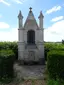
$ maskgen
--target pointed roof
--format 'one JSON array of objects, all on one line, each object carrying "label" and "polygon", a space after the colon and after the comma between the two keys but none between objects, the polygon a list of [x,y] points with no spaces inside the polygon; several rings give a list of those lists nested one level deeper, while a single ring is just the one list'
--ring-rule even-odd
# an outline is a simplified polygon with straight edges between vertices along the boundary
[{"label": "pointed roof", "polygon": [[31,6],[29,9],[30,9],[29,13],[28,14],[27,20],[35,20],[32,10]]},{"label": "pointed roof", "polygon": [[42,17],[43,18],[44,17],[42,13],[42,12],[41,10],[39,17],[38,18]]},{"label": "pointed roof", "polygon": [[21,11],[19,11],[18,19],[19,18],[23,18]]},{"label": "pointed roof", "polygon": [[27,23],[30,24],[32,23],[34,25],[35,23],[38,27],[38,25],[34,16],[32,10],[31,6],[29,9],[30,9],[28,15],[28,16],[24,25],[24,27]]}]

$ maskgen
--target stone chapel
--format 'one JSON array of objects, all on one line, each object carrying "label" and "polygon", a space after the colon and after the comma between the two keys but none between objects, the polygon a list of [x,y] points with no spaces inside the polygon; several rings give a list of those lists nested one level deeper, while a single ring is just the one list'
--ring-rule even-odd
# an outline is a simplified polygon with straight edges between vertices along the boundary
[{"label": "stone chapel", "polygon": [[38,18],[39,20],[39,26],[36,21],[36,20],[32,11],[32,8],[30,7],[28,15],[26,20],[23,26],[23,17],[21,11],[19,12],[18,19],[19,28],[18,29],[18,61],[19,59],[22,63],[23,64],[25,62],[38,62],[40,64],[44,64],[45,61],[44,56],[44,34],[43,23],[43,19],[44,17],[41,10],[40,14]]}]

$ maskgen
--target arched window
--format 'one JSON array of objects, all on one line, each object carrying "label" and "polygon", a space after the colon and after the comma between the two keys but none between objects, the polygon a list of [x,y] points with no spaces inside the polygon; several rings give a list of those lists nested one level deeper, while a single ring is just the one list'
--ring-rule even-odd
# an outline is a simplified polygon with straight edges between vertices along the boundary
[{"label": "arched window", "polygon": [[31,30],[30,29],[27,33],[27,43],[30,44],[35,44],[35,31]]}]

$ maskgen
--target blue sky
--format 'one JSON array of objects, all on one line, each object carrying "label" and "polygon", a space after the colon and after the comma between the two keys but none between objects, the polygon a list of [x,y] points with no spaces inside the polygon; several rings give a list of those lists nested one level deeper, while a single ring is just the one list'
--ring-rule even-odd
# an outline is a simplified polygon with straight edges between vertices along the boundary
[{"label": "blue sky", "polygon": [[18,19],[17,17],[20,9],[24,17],[23,19],[24,23],[26,19],[29,11],[29,7],[32,7],[32,10],[37,21],[38,23],[38,17],[41,10],[44,16],[44,40],[47,41],[62,41],[60,40],[64,39],[64,0],[0,0],[0,41],[17,41],[18,39]]}]

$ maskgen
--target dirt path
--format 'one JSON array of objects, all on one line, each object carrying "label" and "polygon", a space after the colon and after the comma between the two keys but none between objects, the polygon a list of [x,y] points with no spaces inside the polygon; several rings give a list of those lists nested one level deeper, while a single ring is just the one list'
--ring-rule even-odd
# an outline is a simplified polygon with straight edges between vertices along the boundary
[{"label": "dirt path", "polygon": [[26,81],[21,84],[21,83],[18,85],[46,85],[45,81],[43,80],[26,80]]},{"label": "dirt path", "polygon": [[17,81],[7,84],[0,84],[1,85],[46,85],[46,81],[44,80],[23,80],[25,81],[17,82]]}]

